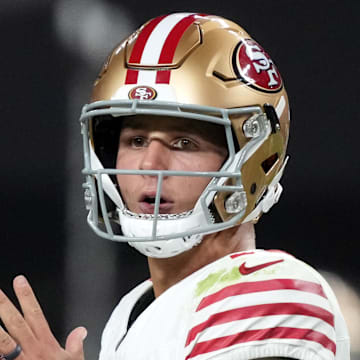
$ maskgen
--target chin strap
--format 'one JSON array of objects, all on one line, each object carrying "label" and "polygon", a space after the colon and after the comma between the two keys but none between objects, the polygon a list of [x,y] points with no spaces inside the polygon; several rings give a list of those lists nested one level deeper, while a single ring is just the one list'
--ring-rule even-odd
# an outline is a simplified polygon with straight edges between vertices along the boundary
[{"label": "chin strap", "polygon": [[118,210],[119,218],[123,234],[130,238],[134,238],[134,241],[129,241],[128,243],[146,256],[158,258],[166,258],[175,256],[190,249],[200,243],[204,234],[199,234],[185,235],[182,237],[171,238],[167,240],[156,240],[156,237],[166,236],[172,233],[177,234],[189,231],[189,232],[203,226],[207,223],[206,219],[203,213],[194,209],[194,211],[178,214],[163,215],[166,219],[159,218],[157,222],[157,226],[154,240],[146,241],[142,241],[138,238],[151,237],[153,233],[154,220],[152,216],[148,216],[139,217],[139,213],[135,216],[130,215],[128,211],[124,211]]},{"label": "chin strap", "polygon": [[188,250],[201,243],[203,236],[202,234],[197,234],[188,236],[181,238],[177,238],[168,240],[145,242],[129,242],[128,244],[136,249],[145,256],[155,258],[168,258],[173,257],[182,253]]}]

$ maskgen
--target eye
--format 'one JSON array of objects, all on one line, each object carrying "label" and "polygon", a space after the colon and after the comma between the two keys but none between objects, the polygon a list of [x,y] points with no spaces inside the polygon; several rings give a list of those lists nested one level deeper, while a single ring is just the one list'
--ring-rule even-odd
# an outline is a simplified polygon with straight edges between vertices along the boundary
[{"label": "eye", "polygon": [[130,139],[130,143],[132,147],[144,147],[146,144],[146,139],[140,136],[135,136]]},{"label": "eye", "polygon": [[188,150],[194,150],[198,147],[197,146],[193,140],[186,138],[179,138],[181,139],[177,139],[172,145],[173,147],[177,149]]}]

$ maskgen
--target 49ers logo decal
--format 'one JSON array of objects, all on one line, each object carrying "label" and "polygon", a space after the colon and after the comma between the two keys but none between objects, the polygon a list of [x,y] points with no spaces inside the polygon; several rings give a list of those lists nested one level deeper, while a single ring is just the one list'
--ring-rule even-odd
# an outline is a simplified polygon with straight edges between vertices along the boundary
[{"label": "49ers logo decal", "polygon": [[276,92],[281,90],[283,84],[280,74],[270,57],[260,45],[255,41],[251,39],[245,39],[237,45],[233,54],[233,64],[234,70],[238,78],[245,82],[248,85],[264,92]]},{"label": "49ers logo decal", "polygon": [[132,89],[131,89],[128,95],[128,96],[131,99],[146,100],[152,100],[156,98],[157,94],[156,90],[151,87],[147,86],[138,86]]}]

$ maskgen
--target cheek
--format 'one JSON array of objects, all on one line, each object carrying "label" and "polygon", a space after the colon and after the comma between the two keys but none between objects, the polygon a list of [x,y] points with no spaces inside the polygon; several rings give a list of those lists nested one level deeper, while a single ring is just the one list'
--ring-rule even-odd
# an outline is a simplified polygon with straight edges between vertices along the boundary
[{"label": "cheek", "polygon": [[199,154],[199,156],[194,157],[190,157],[184,160],[181,165],[181,170],[188,171],[197,171],[201,172],[214,171],[218,171],[221,167],[225,160],[225,156],[215,153],[208,153],[206,154]]},{"label": "cheek", "polygon": [[[127,204],[131,199],[131,195],[133,194],[136,187],[136,180],[137,176],[131,175],[116,175],[117,182],[119,186],[122,198]],[[117,156],[116,165],[116,169],[135,169],[135,159],[130,159],[128,155],[130,155],[123,152],[119,152]]]},{"label": "cheek", "polygon": [[178,183],[173,182],[171,187],[177,189],[173,196],[177,205],[177,208],[175,212],[180,212],[187,211],[193,208],[198,200],[199,197],[209,182],[209,178],[201,177],[182,177],[180,180],[179,178],[175,181]]},{"label": "cheek", "polygon": [[119,187],[119,191],[122,198],[128,209],[136,212],[136,198],[139,193],[139,189],[141,189],[141,184],[139,178],[139,176],[135,175],[117,175],[117,182]]},{"label": "cheek", "polygon": [[116,164],[116,168],[119,169],[124,169],[129,168],[129,165],[133,162],[132,159],[131,160],[128,153],[127,155],[125,151],[119,151],[117,155]]},{"label": "cheek", "polygon": [[[179,203],[183,205],[180,207],[179,212],[188,210],[194,207],[199,197],[210,181],[211,177],[173,177],[172,188],[176,189],[176,197]],[[180,170],[186,170],[203,172],[204,171],[216,171],[220,169],[225,159],[225,157],[218,154],[206,154],[209,156],[200,156],[196,158],[192,157],[190,162],[186,161],[183,162]]]},{"label": "cheek", "polygon": [[[127,151],[119,151],[117,156],[116,163],[116,169],[137,169],[138,167],[137,168],[138,159],[129,152]],[[125,183],[129,182],[128,178],[134,178],[134,176],[131,176],[117,175],[117,180],[119,184],[121,183]]]}]

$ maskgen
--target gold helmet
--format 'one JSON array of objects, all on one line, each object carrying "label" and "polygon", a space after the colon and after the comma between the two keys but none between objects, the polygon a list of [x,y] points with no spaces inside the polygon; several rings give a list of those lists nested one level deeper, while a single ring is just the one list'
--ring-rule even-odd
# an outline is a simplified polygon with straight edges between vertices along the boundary
[{"label": "gold helmet", "polygon": [[[151,19],[117,46],[110,54],[95,82],[90,104],[84,106],[81,117],[85,156],[85,200],[89,211],[88,222],[95,232],[101,236],[115,241],[127,241],[149,257],[170,257],[189,249],[201,240],[203,234],[215,232],[245,222],[255,222],[277,202],[282,190],[279,181],[286,163],[286,150],[289,128],[289,109],[287,96],[280,73],[267,53],[246,31],[232,21],[216,16],[192,13],[176,13]],[[156,196],[154,214],[134,214],[127,209],[116,183],[115,175],[127,174],[140,175],[143,170],[114,169],[121,118],[137,114],[160,115],[189,118],[195,121],[206,121],[223,125],[228,145],[228,158],[217,172],[196,175],[209,177],[209,184],[199,198],[194,208],[185,213],[164,215],[159,213],[161,186],[164,176],[189,176],[190,172],[165,171],[157,170],[147,173],[158,177],[158,192]],[[114,230],[113,223],[120,225],[121,230]]]}]

